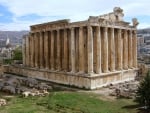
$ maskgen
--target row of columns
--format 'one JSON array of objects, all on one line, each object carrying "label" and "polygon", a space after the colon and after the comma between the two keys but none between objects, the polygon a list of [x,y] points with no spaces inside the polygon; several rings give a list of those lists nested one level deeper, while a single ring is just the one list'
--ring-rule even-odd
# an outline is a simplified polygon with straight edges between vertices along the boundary
[{"label": "row of columns", "polygon": [[33,67],[44,69],[49,69],[55,71],[65,71],[74,73],[78,72],[79,73],[103,73],[112,72],[118,70],[126,69],[131,68],[136,68],[137,66],[137,45],[136,31],[129,30],[123,29],[119,29],[103,27],[98,27],[100,26],[95,27],[88,25],[90,26],[83,27],[57,30],[34,33],[30,34],[28,37],[24,38],[23,45],[23,61],[24,65],[35,68]]}]

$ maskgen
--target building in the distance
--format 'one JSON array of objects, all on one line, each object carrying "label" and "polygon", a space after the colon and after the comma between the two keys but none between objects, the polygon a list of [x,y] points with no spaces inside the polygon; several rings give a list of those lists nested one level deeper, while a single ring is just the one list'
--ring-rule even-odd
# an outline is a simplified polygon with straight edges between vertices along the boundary
[{"label": "building in the distance", "polygon": [[90,89],[94,89],[111,83],[115,83],[133,79],[136,75],[137,69],[137,44],[136,27],[138,24],[137,20],[134,17],[133,22],[133,26],[128,22],[123,21],[123,11],[120,7],[115,7],[113,12],[100,16],[89,16],[88,20],[76,22],[72,22],[72,23],[68,20],[63,20],[45,23],[31,26],[31,30],[28,36],[25,37],[23,43],[23,67],[12,67],[11,72],[39,78],[62,84],[70,85]]}]

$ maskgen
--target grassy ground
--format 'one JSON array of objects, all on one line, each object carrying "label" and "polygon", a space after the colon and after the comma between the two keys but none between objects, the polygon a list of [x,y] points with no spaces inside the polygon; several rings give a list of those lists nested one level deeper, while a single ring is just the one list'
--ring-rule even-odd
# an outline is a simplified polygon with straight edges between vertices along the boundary
[{"label": "grassy ground", "polygon": [[110,100],[105,101],[99,98],[99,96],[94,94],[81,93],[77,92],[66,92],[60,91],[62,92],[52,92],[49,96],[43,97],[33,97],[23,98],[19,96],[16,96],[12,98],[7,98],[8,102],[8,104],[9,105],[0,107],[0,113],[135,113],[137,112],[135,108],[136,105],[137,104],[132,101],[134,100],[122,99],[113,100],[109,101]]}]

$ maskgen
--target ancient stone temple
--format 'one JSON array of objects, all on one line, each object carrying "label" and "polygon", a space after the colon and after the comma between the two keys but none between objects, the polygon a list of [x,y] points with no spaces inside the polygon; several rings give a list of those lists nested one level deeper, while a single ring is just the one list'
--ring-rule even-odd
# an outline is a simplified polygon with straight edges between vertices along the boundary
[{"label": "ancient stone temple", "polygon": [[62,84],[76,86],[81,88],[94,89],[111,83],[115,83],[133,79],[136,75],[137,67],[137,44],[136,27],[138,24],[137,20],[134,17],[132,25],[128,22],[123,21],[123,11],[120,7],[115,7],[113,12],[99,16],[89,16],[88,20],[76,22],[71,22],[67,19],[35,25],[30,27],[31,30],[28,36],[25,37],[23,43],[23,64],[22,71],[19,71],[21,74],[39,78]]}]

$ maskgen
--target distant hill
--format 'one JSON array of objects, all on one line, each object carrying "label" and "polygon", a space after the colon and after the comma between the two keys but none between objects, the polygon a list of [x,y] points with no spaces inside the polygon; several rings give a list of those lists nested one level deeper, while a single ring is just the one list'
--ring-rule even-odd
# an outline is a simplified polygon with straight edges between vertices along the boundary
[{"label": "distant hill", "polygon": [[149,33],[150,35],[150,28],[146,28],[144,29],[138,29],[138,34],[145,34]]},{"label": "distant hill", "polygon": [[29,31],[0,31],[0,40],[6,40],[8,36],[8,38],[9,38],[11,43],[13,44],[20,43],[21,45],[22,41],[22,36],[26,34],[28,34]]}]

